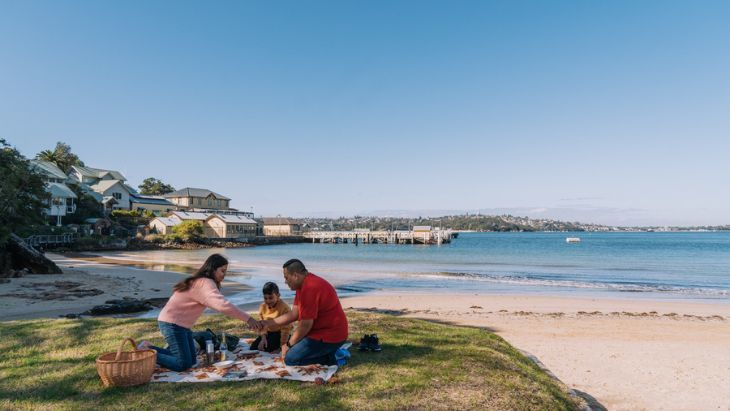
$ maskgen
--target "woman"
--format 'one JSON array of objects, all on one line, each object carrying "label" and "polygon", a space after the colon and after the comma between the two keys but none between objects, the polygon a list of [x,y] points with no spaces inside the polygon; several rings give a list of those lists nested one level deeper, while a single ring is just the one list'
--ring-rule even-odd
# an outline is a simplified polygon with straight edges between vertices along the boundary
[{"label": "woman", "polygon": [[196,363],[196,351],[194,345],[191,328],[207,307],[220,312],[230,317],[239,319],[246,322],[251,329],[258,330],[262,329],[260,323],[225,299],[219,290],[226,273],[228,265],[227,259],[219,254],[212,254],[195,274],[175,285],[173,294],[158,316],[158,322],[160,330],[168,345],[167,349],[149,345],[149,347],[157,351],[157,363],[161,366],[174,371],[184,371]]}]

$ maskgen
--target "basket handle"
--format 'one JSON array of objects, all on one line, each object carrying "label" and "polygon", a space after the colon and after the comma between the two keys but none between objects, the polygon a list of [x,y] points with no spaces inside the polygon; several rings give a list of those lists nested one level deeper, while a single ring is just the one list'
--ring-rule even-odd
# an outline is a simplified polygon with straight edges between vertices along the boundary
[{"label": "basket handle", "polygon": [[123,348],[125,343],[128,341],[132,344],[133,348],[133,352],[137,350],[137,345],[135,341],[130,337],[127,337],[120,345],[118,349],[115,357],[115,361],[117,361],[120,359]]}]

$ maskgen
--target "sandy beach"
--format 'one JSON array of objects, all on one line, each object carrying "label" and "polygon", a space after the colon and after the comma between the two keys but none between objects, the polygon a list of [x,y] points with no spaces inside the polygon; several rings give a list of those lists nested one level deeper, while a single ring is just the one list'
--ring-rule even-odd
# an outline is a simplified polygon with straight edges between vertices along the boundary
[{"label": "sandy beach", "polygon": [[[133,266],[144,266],[133,261],[120,264],[118,260],[102,258],[80,259],[76,257],[67,257],[52,253],[47,254],[62,268],[64,274],[52,275],[29,275],[19,278],[10,279],[10,282],[0,284],[0,321],[37,318],[56,318],[61,315],[81,313],[108,300],[127,297],[143,299],[154,298],[166,298],[171,295],[173,286],[189,274],[138,268]],[[251,289],[245,285],[231,281],[224,281],[221,290],[226,296]]]},{"label": "sandy beach", "polygon": [[343,306],[361,309],[387,310],[399,315],[461,325],[483,327],[495,332],[516,347],[535,356],[560,379],[573,389],[588,393],[610,410],[730,410],[730,305],[688,302],[581,298],[575,297],[468,295],[432,295],[402,294],[398,295],[369,295],[343,299]]},{"label": "sandy beach", "polygon": [[[495,332],[514,346],[534,356],[570,388],[587,393],[610,410],[706,410],[711,409],[730,410],[730,396],[726,393],[730,382],[730,304],[719,302],[674,301],[639,299],[617,299],[536,295],[452,294],[425,294],[377,292],[343,299],[343,307],[377,311],[459,325],[479,327]],[[60,315],[82,312],[107,300],[126,297],[143,298],[170,297],[172,286],[187,274],[152,270],[154,263],[98,257],[49,254],[65,272],[61,275],[29,275],[0,285],[0,321],[34,318],[56,318]],[[226,281],[221,290],[229,294],[251,289],[244,284]],[[176,267],[182,272],[193,267]],[[255,310],[253,305],[244,309]]]}]

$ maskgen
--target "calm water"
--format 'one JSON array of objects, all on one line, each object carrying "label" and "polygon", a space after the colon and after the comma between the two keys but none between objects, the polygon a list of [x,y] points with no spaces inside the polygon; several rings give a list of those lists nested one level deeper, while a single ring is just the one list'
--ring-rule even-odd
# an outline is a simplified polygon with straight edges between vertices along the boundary
[{"label": "calm water", "polygon": [[[302,259],[311,271],[319,274],[336,284],[341,294],[381,291],[420,291],[572,294],[646,298],[710,299],[720,302],[730,302],[730,233],[463,233],[450,244],[438,246],[325,244],[295,244],[222,250],[231,260],[231,271],[238,273],[230,278],[255,286],[256,291],[237,296],[238,302],[258,301],[260,287],[265,281],[274,280],[284,287],[280,268],[284,261],[294,257]],[[149,258],[157,261],[201,263],[212,250],[158,251],[136,253],[120,253],[119,257]],[[583,241],[578,244],[565,244],[567,236],[579,236]]]}]

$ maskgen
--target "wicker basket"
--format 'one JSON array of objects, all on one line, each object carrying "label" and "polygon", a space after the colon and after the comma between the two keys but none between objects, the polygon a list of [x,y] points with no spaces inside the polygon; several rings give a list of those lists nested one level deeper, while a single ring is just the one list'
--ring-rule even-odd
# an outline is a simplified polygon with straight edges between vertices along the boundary
[{"label": "wicker basket", "polygon": [[[99,375],[104,386],[118,386],[122,387],[139,385],[144,384],[149,382],[153,373],[156,362],[156,351],[150,349],[138,350],[135,341],[131,338],[126,338],[120,345],[116,353],[112,352],[103,354],[96,359],[96,367]],[[124,345],[128,340],[132,345],[134,351],[122,351]]]}]

